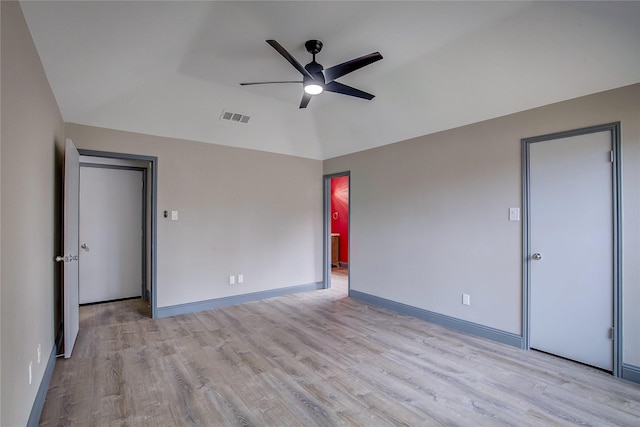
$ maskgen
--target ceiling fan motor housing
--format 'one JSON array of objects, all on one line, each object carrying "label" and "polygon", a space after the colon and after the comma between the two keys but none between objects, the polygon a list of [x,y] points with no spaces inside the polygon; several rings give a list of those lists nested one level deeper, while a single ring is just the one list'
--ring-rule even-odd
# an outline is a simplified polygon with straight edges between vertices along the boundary
[{"label": "ceiling fan motor housing", "polygon": [[314,61],[311,62],[304,67],[311,75],[313,79],[314,80],[322,82],[324,85],[325,81],[325,78],[323,72],[323,66],[320,64]]}]

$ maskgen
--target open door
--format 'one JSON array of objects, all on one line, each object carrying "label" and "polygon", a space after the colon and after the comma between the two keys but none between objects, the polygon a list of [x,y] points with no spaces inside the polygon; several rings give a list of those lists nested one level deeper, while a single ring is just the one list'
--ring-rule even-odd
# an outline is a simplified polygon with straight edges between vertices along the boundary
[{"label": "open door", "polygon": [[63,239],[64,255],[56,257],[56,262],[63,262],[64,267],[63,272],[63,302],[64,346],[64,358],[70,358],[79,329],[79,265],[78,261],[79,243],[78,237],[79,225],[79,153],[72,141],[67,138],[65,147],[64,176],[63,180],[64,190]]}]

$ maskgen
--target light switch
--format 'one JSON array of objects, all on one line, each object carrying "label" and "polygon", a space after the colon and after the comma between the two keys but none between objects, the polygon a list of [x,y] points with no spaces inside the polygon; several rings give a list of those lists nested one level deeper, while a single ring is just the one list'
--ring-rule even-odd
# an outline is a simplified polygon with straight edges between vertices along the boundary
[{"label": "light switch", "polygon": [[176,221],[178,220],[178,211],[171,211],[171,220]]},{"label": "light switch", "polygon": [[509,221],[520,221],[520,208],[510,208],[509,211]]}]

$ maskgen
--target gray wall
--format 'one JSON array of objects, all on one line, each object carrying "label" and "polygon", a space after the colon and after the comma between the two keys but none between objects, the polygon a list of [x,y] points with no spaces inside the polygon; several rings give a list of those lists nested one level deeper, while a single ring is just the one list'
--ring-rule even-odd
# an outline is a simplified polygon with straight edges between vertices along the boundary
[{"label": "gray wall", "polygon": [[[623,362],[640,366],[640,265],[640,101],[640,85],[633,85],[386,146],[324,161],[324,174],[351,171],[351,233],[350,258],[351,288],[365,293],[517,334],[522,334],[521,222],[508,222],[508,207],[521,207],[521,138],[621,120],[623,153],[624,255],[623,289],[624,295],[624,343]],[[463,292],[471,295],[471,306],[461,305]]]},{"label": "gray wall", "polygon": [[[190,141],[152,136],[66,123],[66,137],[71,138],[78,148],[154,156],[158,156],[158,248],[157,305],[163,307],[322,281],[322,161]],[[244,274],[244,284],[228,285],[229,275]],[[162,216],[164,210],[179,210],[179,221],[173,221]]]},{"label": "gray wall", "polygon": [[[54,271],[58,268],[53,261],[56,250],[55,218],[58,207],[56,200],[56,160],[63,147],[63,122],[18,3],[2,1],[1,6],[1,93],[1,222],[0,262],[1,266],[1,339],[2,343],[1,372],[1,426],[26,425],[45,367],[54,345]],[[33,382],[28,384],[28,362],[33,361]],[[41,364],[37,363],[37,345],[42,347]]]}]

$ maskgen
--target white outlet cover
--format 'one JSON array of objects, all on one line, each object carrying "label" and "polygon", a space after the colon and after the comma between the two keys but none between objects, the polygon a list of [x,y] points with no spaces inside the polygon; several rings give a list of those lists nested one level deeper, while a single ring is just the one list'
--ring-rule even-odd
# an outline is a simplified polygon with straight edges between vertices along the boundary
[{"label": "white outlet cover", "polygon": [[229,284],[232,285],[236,283],[236,279],[235,276],[229,276]]},{"label": "white outlet cover", "polygon": [[244,281],[244,276],[243,274],[239,274],[237,279],[238,283],[243,283]]}]

